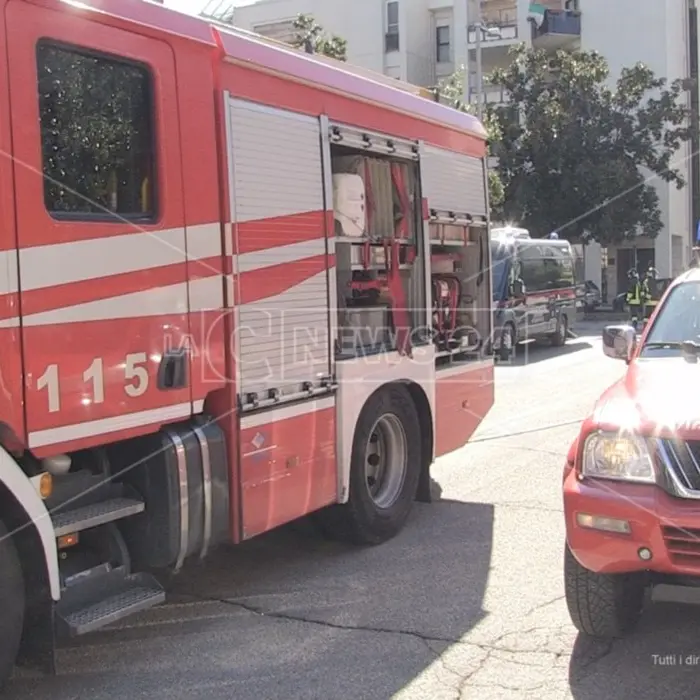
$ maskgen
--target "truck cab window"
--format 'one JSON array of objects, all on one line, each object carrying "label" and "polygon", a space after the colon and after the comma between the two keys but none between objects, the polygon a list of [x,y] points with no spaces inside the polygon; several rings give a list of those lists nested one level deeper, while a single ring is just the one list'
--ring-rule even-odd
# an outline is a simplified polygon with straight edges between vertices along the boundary
[{"label": "truck cab window", "polygon": [[151,76],[147,67],[111,57],[90,53],[42,41],[37,46],[38,85],[45,206],[52,216],[63,218],[132,219],[149,219],[155,217],[154,194],[154,138]]}]

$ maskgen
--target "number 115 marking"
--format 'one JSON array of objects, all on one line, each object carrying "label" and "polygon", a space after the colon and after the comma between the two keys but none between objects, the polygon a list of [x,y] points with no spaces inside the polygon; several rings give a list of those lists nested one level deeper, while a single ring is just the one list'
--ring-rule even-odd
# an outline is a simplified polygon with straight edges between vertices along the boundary
[{"label": "number 115 marking", "polygon": [[[125,383],[123,388],[128,397],[135,398],[141,396],[147,391],[149,383],[149,375],[145,366],[148,358],[145,352],[128,354],[125,359],[124,372]],[[48,408],[50,414],[61,411],[60,390],[60,373],[58,364],[51,364],[37,380],[36,387],[38,391],[47,390]],[[103,404],[105,399],[104,388],[104,366],[103,359],[99,357],[94,359],[90,366],[83,372],[83,382],[91,384],[92,404]]]}]

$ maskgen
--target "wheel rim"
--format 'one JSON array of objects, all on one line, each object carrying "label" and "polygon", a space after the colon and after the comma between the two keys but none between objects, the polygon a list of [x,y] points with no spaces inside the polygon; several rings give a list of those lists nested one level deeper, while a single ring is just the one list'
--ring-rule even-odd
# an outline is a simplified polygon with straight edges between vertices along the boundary
[{"label": "wheel rim", "polygon": [[407,442],[405,432],[402,424],[398,417],[393,414],[384,414],[375,423],[372,429],[366,446],[365,469],[367,489],[372,500],[379,508],[389,508],[395,503],[401,493],[407,470]]}]

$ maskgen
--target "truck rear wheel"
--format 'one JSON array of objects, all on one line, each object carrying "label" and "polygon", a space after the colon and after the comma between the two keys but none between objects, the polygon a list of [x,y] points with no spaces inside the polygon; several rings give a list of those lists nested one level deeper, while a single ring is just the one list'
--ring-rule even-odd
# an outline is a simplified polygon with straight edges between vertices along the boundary
[{"label": "truck rear wheel", "polygon": [[401,386],[393,385],[380,390],[369,399],[361,412],[356,426],[352,449],[351,467],[348,503],[334,506],[319,513],[320,526],[331,537],[356,544],[379,544],[394,537],[404,526],[416,496],[421,470],[421,429],[418,415],[408,391]]},{"label": "truck rear wheel", "polygon": [[551,342],[554,347],[561,347],[565,345],[568,337],[568,320],[567,316],[562,314],[558,318],[555,332],[551,338]]},{"label": "truck rear wheel", "polygon": [[622,638],[634,629],[642,613],[645,591],[645,579],[643,574],[599,574],[585,569],[576,559],[567,544],[564,565],[566,601],[571,619],[578,631],[589,636],[604,638]]},{"label": "truck rear wheel", "polygon": [[516,351],[517,337],[515,327],[510,323],[506,323],[502,331],[498,355],[498,359],[502,362],[506,362],[515,357]]},{"label": "truck rear wheel", "polygon": [[0,520],[0,676],[0,690],[11,676],[19,648],[23,627],[25,600],[24,582],[20,563],[16,549],[9,534]]}]

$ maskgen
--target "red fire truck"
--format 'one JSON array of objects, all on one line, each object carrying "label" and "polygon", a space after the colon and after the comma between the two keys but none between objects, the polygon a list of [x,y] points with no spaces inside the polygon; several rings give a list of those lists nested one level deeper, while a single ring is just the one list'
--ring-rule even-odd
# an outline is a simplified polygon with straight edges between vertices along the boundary
[{"label": "red fire truck", "polygon": [[18,660],[53,662],[54,638],[85,634],[165,600],[158,575],[203,558],[220,542],[240,542],[311,513],[328,534],[361,544],[385,542],[402,528],[414,500],[429,500],[429,468],[434,458],[464,445],[493,403],[493,360],[488,351],[492,326],[484,131],[477,119],[342,65],[140,0],[95,0],[90,7],[51,0],[2,0],[1,29],[7,58],[0,66],[0,341],[2,360],[0,479],[0,683]]}]

